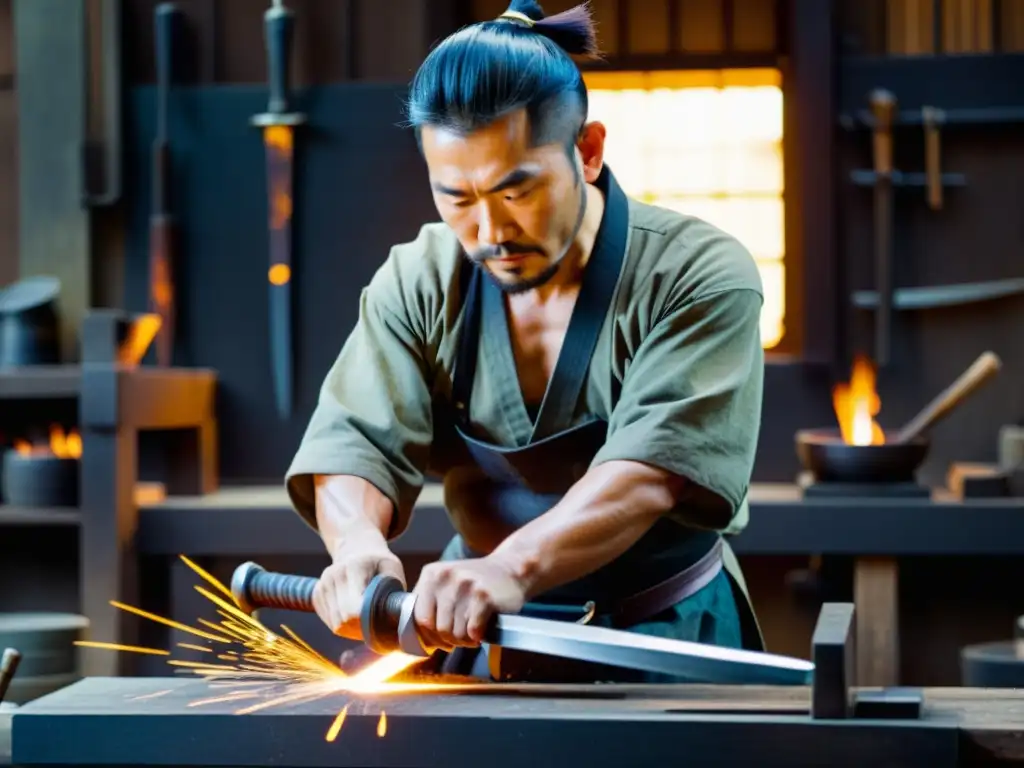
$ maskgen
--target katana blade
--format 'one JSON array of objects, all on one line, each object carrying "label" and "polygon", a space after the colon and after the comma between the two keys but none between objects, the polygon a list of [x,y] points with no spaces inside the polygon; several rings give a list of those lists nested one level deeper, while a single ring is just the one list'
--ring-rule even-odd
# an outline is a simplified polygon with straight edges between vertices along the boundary
[{"label": "katana blade", "polygon": [[[500,613],[491,620],[483,641],[493,646],[667,675],[695,682],[758,685],[810,685],[815,668],[813,662],[791,657],[656,637],[591,625]],[[414,617],[415,594],[406,592],[400,580],[383,574],[372,579],[364,594],[360,623],[363,639],[369,649],[380,655],[400,650],[411,655],[428,656],[434,651],[424,646]],[[263,607],[312,612],[317,578],[269,572],[249,561],[235,569],[230,588],[238,606],[249,613]]]},{"label": "katana blade", "polygon": [[274,125],[264,129],[264,142],[267,162],[270,262],[268,273],[271,358],[277,409],[282,418],[288,418],[293,400],[293,374],[291,318],[291,260],[292,180],[294,132],[290,126]]},{"label": "katana blade", "polygon": [[268,270],[269,296],[268,306],[271,366],[277,410],[282,419],[290,417],[293,399],[293,372],[291,314],[291,287],[292,269],[291,246],[291,226],[293,210],[293,171],[295,127],[305,122],[304,115],[289,111],[289,68],[294,20],[293,13],[277,0],[264,15],[268,62],[269,98],[267,112],[253,118],[253,123],[263,129],[268,185],[268,209],[270,262]]},{"label": "katana blade", "polygon": [[813,676],[814,666],[812,662],[796,658],[644,635],[637,633],[594,626],[513,615],[499,615],[488,630],[484,641],[501,648],[518,650],[684,678],[693,682],[756,685],[809,685]]}]

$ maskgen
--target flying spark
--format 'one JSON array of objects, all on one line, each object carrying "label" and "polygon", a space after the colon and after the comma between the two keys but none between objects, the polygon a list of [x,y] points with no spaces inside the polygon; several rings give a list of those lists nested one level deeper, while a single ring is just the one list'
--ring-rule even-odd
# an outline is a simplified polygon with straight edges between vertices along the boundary
[{"label": "flying spark", "polygon": [[[238,607],[230,591],[225,585],[182,554],[181,559],[213,589],[196,584],[195,589],[215,606],[219,622],[199,618],[195,627],[111,600],[114,607],[206,641],[206,646],[195,642],[177,643],[177,647],[209,654],[206,661],[168,658],[167,663],[182,672],[199,676],[219,691],[217,695],[192,701],[188,706],[197,707],[229,702],[244,704],[234,713],[248,714],[290,704],[305,703],[336,696],[373,695],[465,690],[474,684],[395,680],[424,659],[401,653],[388,654],[352,674],[348,674],[317,651],[287,626],[282,625],[279,632],[273,631]],[[172,652],[165,649],[78,640],[75,645],[125,652],[172,657]],[[325,741],[334,742],[350,710],[347,699],[325,734]],[[385,736],[388,725],[385,711],[381,711],[376,731],[379,738]],[[129,699],[135,701],[163,696],[168,690]]]}]

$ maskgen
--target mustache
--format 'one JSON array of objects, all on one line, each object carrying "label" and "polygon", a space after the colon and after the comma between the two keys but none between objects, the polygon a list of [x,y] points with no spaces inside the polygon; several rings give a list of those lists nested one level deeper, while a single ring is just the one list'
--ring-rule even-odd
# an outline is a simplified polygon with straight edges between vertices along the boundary
[{"label": "mustache", "polygon": [[492,246],[487,246],[476,250],[468,255],[471,261],[478,263],[497,258],[504,258],[513,255],[518,255],[535,254],[543,256],[545,255],[544,251],[535,246],[516,243],[514,242],[510,242]]}]

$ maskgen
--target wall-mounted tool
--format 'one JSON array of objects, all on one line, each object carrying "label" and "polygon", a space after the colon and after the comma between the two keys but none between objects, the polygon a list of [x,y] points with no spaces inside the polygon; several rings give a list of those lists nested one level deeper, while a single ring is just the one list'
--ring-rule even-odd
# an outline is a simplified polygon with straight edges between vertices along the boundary
[{"label": "wall-mounted tool", "polygon": [[283,6],[282,0],[274,0],[273,6],[266,11],[264,17],[268,64],[269,103],[266,112],[252,118],[252,123],[263,130],[268,183],[268,208],[270,263],[268,273],[271,358],[276,402],[279,415],[284,419],[290,417],[293,398],[293,374],[291,317],[292,313],[291,296],[292,262],[291,255],[291,226],[293,210],[293,169],[295,128],[305,122],[305,115],[290,110],[290,65],[294,26],[294,13]]},{"label": "wall-mounted tool", "polygon": [[[895,289],[893,276],[894,194],[896,188],[911,187],[926,190],[926,202],[935,211],[944,205],[943,190],[948,187],[962,187],[967,184],[964,174],[942,173],[939,126],[946,123],[945,111],[926,106],[911,120],[897,112],[897,101],[892,92],[877,88],[869,95],[870,111],[858,117],[859,121],[870,126],[873,132],[873,170],[852,170],[850,177],[854,185],[874,188],[874,229],[875,291],[857,291],[852,298],[855,307],[875,310],[875,362],[880,367],[888,364],[894,310],[970,303],[988,300],[1016,293],[1019,287],[1002,281],[982,284]],[[893,162],[895,125],[907,121],[924,126],[926,151],[925,164],[926,172],[904,172],[896,169]]]},{"label": "wall-mounted tool", "polygon": [[179,11],[173,3],[165,2],[156,7],[154,14],[157,90],[157,127],[152,152],[152,195],[150,224],[149,301],[150,310],[160,318],[161,326],[156,341],[157,364],[166,367],[172,366],[176,315],[175,254],[174,222],[170,210],[170,187],[171,161],[168,120],[170,92],[173,75],[173,47]]},{"label": "wall-mounted tool", "polygon": [[100,32],[95,51],[89,54],[90,64],[98,59],[101,71],[99,78],[89,78],[102,81],[103,116],[100,120],[86,119],[89,127],[95,122],[101,122],[103,134],[102,140],[89,135],[83,145],[84,164],[84,201],[91,207],[109,206],[119,202],[122,192],[122,48],[122,35],[121,20],[123,16],[122,0],[99,0],[99,22]]},{"label": "wall-mounted tool", "polygon": [[942,111],[934,107],[926,106],[922,108],[922,123],[924,127],[925,141],[925,171],[927,179],[927,192],[926,199],[930,208],[934,210],[940,210],[943,205],[943,189],[941,175],[941,148],[940,127],[944,119]]},{"label": "wall-mounted tool", "polygon": [[[943,308],[991,301],[1013,296],[1024,295],[1024,278],[1009,278],[1001,280],[950,285],[909,287],[896,289],[893,294],[893,308],[897,310],[917,310]],[[858,291],[853,294],[853,305],[862,309],[873,309],[878,306],[878,293],[874,291]]]},{"label": "wall-mounted tool", "polygon": [[893,195],[891,175],[894,169],[892,123],[896,108],[896,97],[889,92],[880,89],[870,93],[870,103],[875,122],[873,134],[873,161],[875,175],[874,198],[874,222],[875,280],[879,298],[875,319],[875,361],[878,366],[884,366],[889,362],[891,327],[893,281],[892,255],[893,243]]}]

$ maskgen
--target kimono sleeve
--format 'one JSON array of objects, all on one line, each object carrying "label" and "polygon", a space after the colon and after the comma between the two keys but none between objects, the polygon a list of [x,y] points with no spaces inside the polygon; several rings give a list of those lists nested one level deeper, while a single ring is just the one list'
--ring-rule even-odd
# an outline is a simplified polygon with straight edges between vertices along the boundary
[{"label": "kimono sleeve", "polygon": [[433,432],[429,365],[426,359],[423,323],[409,310],[401,288],[402,282],[393,254],[361,295],[358,321],[324,380],[316,407],[297,452],[286,475],[286,486],[295,509],[310,526],[316,527],[313,475],[353,475],[367,480],[392,501],[396,510],[389,536],[397,536],[407,524],[424,479]]},{"label": "kimono sleeve", "polygon": [[612,460],[629,460],[652,465],[689,479],[690,488],[673,516],[688,525],[724,530],[742,505],[751,477],[761,418],[764,355],[759,330],[762,296],[753,289],[736,288],[688,301],[666,311],[642,341],[623,378],[621,394],[610,417],[607,442],[595,458],[594,465]]}]

